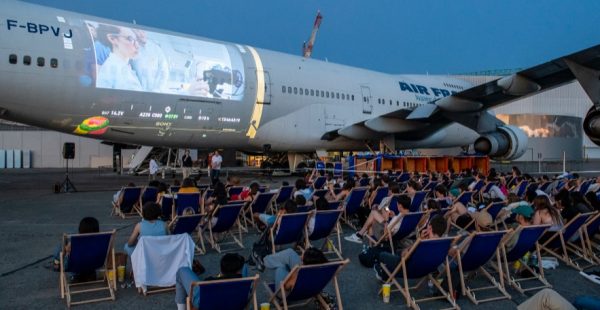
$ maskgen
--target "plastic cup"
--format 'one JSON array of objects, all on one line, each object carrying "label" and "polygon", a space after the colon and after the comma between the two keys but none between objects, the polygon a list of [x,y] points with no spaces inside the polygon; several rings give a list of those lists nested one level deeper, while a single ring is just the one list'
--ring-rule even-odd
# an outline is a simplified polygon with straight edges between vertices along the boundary
[{"label": "plastic cup", "polygon": [[260,306],[260,310],[270,310],[270,303],[261,303]]},{"label": "plastic cup", "polygon": [[126,267],[124,266],[118,266],[117,269],[118,282],[124,282],[125,280],[125,272]]},{"label": "plastic cup", "polygon": [[385,303],[389,303],[390,300],[391,284],[383,284],[382,287],[383,302]]}]

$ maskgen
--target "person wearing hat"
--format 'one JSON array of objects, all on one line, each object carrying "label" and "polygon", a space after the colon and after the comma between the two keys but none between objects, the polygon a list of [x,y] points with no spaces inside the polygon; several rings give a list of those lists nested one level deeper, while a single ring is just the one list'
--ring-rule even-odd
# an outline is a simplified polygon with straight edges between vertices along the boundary
[{"label": "person wearing hat", "polygon": [[[510,210],[515,216],[515,222],[512,228],[516,229],[520,226],[529,226],[532,224],[532,220],[534,213],[534,211],[532,207],[526,204],[522,204]],[[507,251],[510,251],[518,241],[518,234],[513,234],[510,238],[506,243],[506,247]]]}]

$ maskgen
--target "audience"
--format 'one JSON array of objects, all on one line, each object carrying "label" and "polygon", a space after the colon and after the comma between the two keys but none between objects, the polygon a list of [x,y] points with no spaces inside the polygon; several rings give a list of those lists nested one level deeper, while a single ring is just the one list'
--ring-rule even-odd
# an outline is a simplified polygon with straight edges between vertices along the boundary
[{"label": "audience", "polygon": [[[275,287],[279,288],[281,283],[287,276],[294,267],[304,265],[314,265],[327,263],[328,261],[324,254],[321,250],[312,247],[305,250],[301,256],[296,253],[293,249],[286,249],[273,254],[268,255],[264,257],[264,267],[268,269],[274,270],[275,282]],[[296,282],[296,273],[291,277],[283,284],[285,290],[291,290],[294,286]]]}]

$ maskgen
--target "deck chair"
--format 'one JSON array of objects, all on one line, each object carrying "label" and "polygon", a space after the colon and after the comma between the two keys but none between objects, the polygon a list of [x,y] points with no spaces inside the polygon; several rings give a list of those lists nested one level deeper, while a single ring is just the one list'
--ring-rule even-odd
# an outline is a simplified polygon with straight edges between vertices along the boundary
[{"label": "deck chair", "polygon": [[235,196],[239,196],[242,192],[244,189],[244,187],[240,186],[231,186],[233,187],[229,187],[228,192],[228,196],[230,197]]},{"label": "deck chair", "polygon": [[553,183],[551,181],[547,181],[547,182],[542,183],[539,187],[540,190],[544,192],[546,192],[547,188]]},{"label": "deck chair", "polygon": [[259,275],[251,277],[230,279],[192,282],[191,287],[190,294],[187,298],[187,310],[194,310],[200,309],[205,310],[219,310],[223,309],[240,310],[246,309],[250,306],[248,304],[252,299],[252,306],[254,310],[259,310],[256,293],[256,288],[258,283]]},{"label": "deck chair", "polygon": [[141,216],[141,210],[139,205],[142,188],[140,187],[123,187],[119,196],[118,201],[113,203],[112,215],[116,215],[124,218],[132,216]]},{"label": "deck chair", "polygon": [[593,238],[599,232],[600,228],[600,213],[599,213],[588,221],[584,226],[582,230],[583,232],[583,237],[587,246],[588,256],[593,258],[596,263],[600,264],[600,253],[597,252],[600,248],[600,244]]},{"label": "deck chair", "polygon": [[180,188],[180,186],[170,186],[170,188],[169,189],[172,194],[174,194],[178,193],[178,192]]},{"label": "deck chair", "polygon": [[[412,212],[407,214],[401,218],[394,218],[391,222],[386,225],[384,229],[384,233],[378,240],[374,240],[371,236],[367,236],[368,240],[371,242],[373,247],[379,246],[381,243],[388,241],[392,254],[395,254],[394,245],[394,241],[399,241],[409,236],[417,231],[418,224],[419,224],[425,213],[423,212]],[[392,233],[390,227],[394,227],[398,221],[401,221],[398,229],[396,233]]]},{"label": "deck chair", "polygon": [[473,196],[476,193],[473,191],[464,191],[466,192],[462,192],[460,196],[455,199],[454,203],[459,202],[461,202],[466,208],[472,202]]},{"label": "deck chair", "polygon": [[437,181],[429,181],[422,189],[422,191],[429,191],[434,190],[438,183]]},{"label": "deck chair", "polygon": [[328,204],[328,209],[331,210],[335,210],[339,209],[341,204],[342,204],[342,201],[329,201]]},{"label": "deck chair", "polygon": [[352,228],[356,230],[357,228],[351,221],[350,217],[351,217],[357,213],[359,208],[361,207],[368,190],[368,187],[356,187],[351,189],[345,201],[343,210],[344,210],[343,216],[342,220],[348,225]]},{"label": "deck chair", "polygon": [[[496,230],[498,229],[497,225],[496,218],[499,212],[506,206],[505,202],[492,202],[484,208],[477,212],[482,212],[484,211],[489,213],[492,220],[492,224]],[[476,229],[474,230],[478,230],[481,228],[477,225],[475,225],[475,220],[473,217],[470,222],[466,225],[464,227],[460,227],[453,222],[451,226],[457,228],[462,231],[466,231]]]},{"label": "deck chair", "polygon": [[297,212],[299,213],[303,213],[311,211],[312,207],[312,205],[298,205],[297,208]]},{"label": "deck chair", "polygon": [[151,187],[149,186],[144,189],[140,199],[140,206],[142,206],[147,202],[156,202],[158,194],[158,188],[156,187]]},{"label": "deck chair", "polygon": [[[110,300],[115,300],[116,276],[111,281],[108,276],[109,272],[116,275],[115,256],[114,252],[113,243],[116,231],[113,229],[112,231],[99,233],[63,235],[63,247],[60,253],[60,284],[61,298],[66,299],[67,306]],[[97,269],[104,269],[104,274],[103,279],[76,283],[72,284],[68,282],[68,273],[83,274],[95,274]],[[102,291],[108,290],[110,296],[106,297],[79,300],[73,302],[73,296],[75,295],[92,293],[97,296],[94,292]],[[69,242],[71,249],[67,258],[65,248]],[[108,260],[110,254],[112,261],[112,265],[108,267]]]},{"label": "deck chair", "polygon": [[522,181],[516,185],[517,187],[516,194],[517,196],[522,198],[525,195],[527,187],[529,186],[529,182],[525,180]]},{"label": "deck chair", "polygon": [[201,210],[205,210],[206,203],[208,200],[212,195],[214,191],[214,189],[208,188],[203,192],[202,193],[202,197],[200,201],[200,204]]},{"label": "deck chair", "polygon": [[306,236],[306,232],[308,217],[310,213],[306,212],[307,213],[297,213],[280,215],[276,221],[275,225],[272,226],[269,231],[270,235],[272,253],[276,253],[276,247],[279,246],[302,241],[302,237]]},{"label": "deck chair", "polygon": [[[176,216],[174,220],[170,223],[169,228],[172,235],[183,234],[189,234],[192,239],[201,221],[205,216],[202,214],[194,214],[192,215],[186,215]],[[197,253],[201,254],[205,254],[205,247],[203,237],[201,231],[198,231],[197,236],[197,241],[194,241],[195,248]]]},{"label": "deck chair", "polygon": [[397,179],[397,183],[402,183],[406,182],[411,178],[411,174],[407,172],[403,172],[405,173],[400,174]]},{"label": "deck chair", "polygon": [[249,205],[249,206],[244,209],[243,213],[243,217],[245,230],[247,230],[248,223],[249,221],[252,226],[257,227],[253,217],[253,213],[265,213],[267,209],[269,209],[275,197],[275,193],[268,192],[268,193],[259,193],[255,197],[253,201]]},{"label": "deck chair", "polygon": [[173,219],[173,210],[174,198],[171,196],[164,195],[161,200],[162,219],[166,221],[169,221]]},{"label": "deck chair", "polygon": [[274,203],[278,206],[282,204],[286,201],[292,198],[292,195],[294,191],[294,186],[282,186],[277,193]]},{"label": "deck chair", "polygon": [[320,198],[325,197],[325,195],[330,191],[326,189],[317,189],[312,192],[312,197],[315,197]]},{"label": "deck chair", "polygon": [[339,221],[342,215],[342,210],[328,210],[324,211],[316,211],[313,216],[315,221],[312,233],[308,235],[305,245],[305,249],[311,247],[313,243],[321,240],[325,240],[320,248],[326,255],[335,254],[338,259],[343,260],[341,244],[341,228],[339,224]]},{"label": "deck chair", "polygon": [[422,206],[424,200],[427,195],[427,192],[423,191],[417,191],[414,196],[411,202],[410,209],[409,207],[410,212],[417,212],[421,211],[421,204]]},{"label": "deck chair", "polygon": [[[241,213],[244,206],[244,202],[237,202],[235,203],[229,203],[225,205],[221,205],[216,208],[208,219],[208,222],[203,231],[204,235],[208,231],[207,239],[213,249],[220,253],[224,251],[221,246],[232,244],[236,245],[243,249],[244,248],[243,244],[241,226],[239,219]],[[234,232],[234,227],[237,223],[237,238]],[[232,241],[226,243],[225,240],[229,237],[231,237]]]},{"label": "deck chair", "polygon": [[[566,264],[580,271],[583,269],[570,257],[570,254],[574,254],[579,258],[587,259],[584,254],[574,250],[566,245],[576,234],[591,217],[595,213],[584,213],[576,216],[541,245],[542,254],[547,253],[562,261]],[[583,243],[583,237],[578,239]]]},{"label": "deck chair", "polygon": [[[552,287],[545,278],[544,271],[542,267],[540,249],[538,242],[539,239],[550,226],[548,225],[536,225],[534,226],[520,226],[514,231],[507,234],[502,243],[501,247],[502,263],[501,267],[505,269],[503,273],[506,282],[516,290],[523,294],[528,291]],[[537,258],[536,267],[531,267],[526,264],[522,264],[523,268],[529,271],[533,276],[525,278],[519,278],[515,275],[511,277],[510,265],[525,256],[534,247]],[[542,286],[531,286],[525,287],[520,283],[525,282],[533,281],[535,280],[541,282]],[[516,242],[510,250],[506,247],[506,242],[515,236],[519,236]]]},{"label": "deck chair", "polygon": [[136,286],[144,295],[174,290],[176,282],[176,274],[179,268],[186,267],[191,268],[194,256],[194,243],[191,237],[187,234],[179,234],[177,235],[155,236],[141,236],[131,256],[131,263]]},{"label": "deck chair", "polygon": [[371,203],[371,207],[375,205],[379,205],[383,199],[383,198],[387,197],[389,192],[389,188],[387,186],[385,187],[381,186],[376,189],[376,193],[374,198],[372,202]]},{"label": "deck chair", "polygon": [[323,189],[323,188],[327,181],[325,176],[318,176],[314,181],[312,185],[314,189],[314,190],[318,190]]},{"label": "deck chair", "polygon": [[[270,284],[264,283],[266,289],[269,296],[269,303],[274,304],[276,309],[280,310],[282,309],[286,310],[294,306],[306,305],[312,300],[316,298],[323,308],[329,309],[325,300],[321,297],[321,293],[328,284],[333,280],[333,284],[337,301],[338,309],[343,310],[342,300],[338,283],[337,276],[344,266],[349,263],[348,259],[343,261],[329,262],[324,264],[312,265],[303,265],[295,266],[281,283],[280,287],[276,288],[274,284]],[[285,290],[284,285],[289,279],[295,277],[296,281],[292,289],[288,291]]]},{"label": "deck chair", "polygon": [[173,217],[181,216],[186,208],[191,207],[197,215],[200,211],[200,193],[179,193],[176,197],[174,206],[172,214]]},{"label": "deck chair", "polygon": [[362,187],[368,187],[370,183],[371,179],[369,178],[360,178],[359,181],[359,186]]},{"label": "deck chair", "polygon": [[[452,286],[450,272],[447,255],[454,238],[450,237],[433,239],[426,240],[418,239],[402,258],[399,264],[391,271],[382,263],[379,264],[387,275],[386,284],[391,284],[392,288],[391,292],[401,292],[405,299],[407,306],[416,309],[420,309],[418,303],[441,299],[445,299],[452,305],[452,309],[460,309],[451,295]],[[411,291],[415,290],[422,286],[428,279],[442,295],[428,298],[416,299],[411,295]],[[437,273],[440,265],[444,264],[445,275],[448,280],[448,291],[444,290],[437,280],[432,274]],[[413,286],[409,286],[409,279],[413,280],[417,280],[417,284]],[[381,288],[379,292],[381,295]]]},{"label": "deck chair", "polygon": [[[473,232],[469,235],[458,249],[456,259],[460,276],[459,280],[462,288],[462,294],[467,296],[473,303],[477,305],[481,303],[504,299],[511,299],[511,297],[506,291],[504,285],[504,276],[502,268],[498,269],[500,282],[498,283],[494,277],[486,270],[485,265],[495,257],[497,266],[501,266],[500,244],[507,231],[494,231],[492,232]],[[467,279],[467,275],[473,275],[476,274],[481,274],[492,284],[488,286],[474,288],[469,286]],[[494,289],[499,291],[501,295],[484,299],[478,299],[475,294],[476,292]]]}]

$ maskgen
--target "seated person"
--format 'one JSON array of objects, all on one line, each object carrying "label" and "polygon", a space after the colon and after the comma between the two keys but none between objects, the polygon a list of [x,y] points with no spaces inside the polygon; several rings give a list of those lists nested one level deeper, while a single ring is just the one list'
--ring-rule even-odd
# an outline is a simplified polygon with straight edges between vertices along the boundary
[{"label": "seated person", "polygon": [[[80,220],[78,230],[78,234],[99,233],[99,222],[96,218],[92,217],[86,217]],[[56,250],[53,259],[53,269],[56,271],[60,271],[60,252],[62,251],[62,247],[63,246],[59,245]],[[68,239],[65,245],[64,261],[66,266],[68,263],[68,258],[71,248],[70,242]]]},{"label": "seated person", "polygon": [[193,179],[189,178],[185,178],[187,179],[184,179],[178,192],[179,193],[199,193],[199,190],[194,183]]},{"label": "seated person", "polygon": [[[234,253],[227,253],[220,259],[220,272],[218,275],[205,278],[204,281],[221,280],[239,278],[245,277],[247,272],[245,269],[244,258],[238,254]],[[190,267],[182,267],[177,271],[176,278],[176,293],[175,300],[178,310],[182,310],[186,309],[186,298],[190,295],[191,283],[193,282],[200,281],[200,278],[194,273]],[[195,287],[192,304],[195,308],[199,307],[200,300],[199,287]]]},{"label": "seated person", "polygon": [[162,214],[162,210],[158,204],[154,202],[146,202],[142,208],[142,221],[136,224],[133,231],[124,247],[125,252],[130,256],[133,252],[140,236],[163,236],[168,234],[168,230],[166,222],[162,221],[160,218]]},{"label": "seated person", "polygon": [[212,194],[206,201],[204,205],[203,212],[204,212],[210,215],[219,205],[224,205],[228,203],[227,191],[225,186],[222,182],[218,181],[215,185]]},{"label": "seated person", "polygon": [[448,222],[448,226],[452,223],[456,223],[457,219],[461,216],[465,215],[469,212],[468,211],[467,207],[462,203],[456,200],[461,194],[460,190],[456,188],[454,188],[449,191],[450,195],[455,202],[453,204],[451,208],[444,216],[447,220]]},{"label": "seated person", "polygon": [[[329,204],[326,198],[322,197],[317,199],[315,203],[316,211],[324,211],[329,210]],[[313,212],[309,217],[308,222],[308,234],[311,235],[314,230],[315,222],[315,217],[316,213]],[[301,196],[297,196],[296,198],[303,197]]]},{"label": "seated person", "polygon": [[434,193],[435,199],[441,203],[444,203],[445,206],[451,206],[453,201],[453,200],[448,194],[448,189],[442,184],[438,184],[434,189]]},{"label": "seated person", "polygon": [[249,187],[244,189],[239,196],[239,200],[247,201],[248,202],[252,202],[258,194],[259,193],[260,185],[256,182],[252,182]]},{"label": "seated person", "polygon": [[[312,247],[305,250],[301,257],[293,250],[289,248],[276,253],[268,255],[264,257],[264,267],[270,269],[274,269],[275,279],[275,286],[277,290],[280,286],[280,284],[294,267],[300,265],[314,265],[327,263],[328,261],[323,252],[316,248]],[[291,277],[283,284],[286,291],[287,290],[291,290],[294,286],[296,281],[296,277]]]},{"label": "seated person", "polygon": [[[113,195],[113,202],[117,204],[120,204],[122,201],[122,188]],[[129,182],[126,187],[135,187],[135,185],[133,182]]]},{"label": "seated person", "polygon": [[308,201],[310,200],[312,195],[313,189],[310,187],[308,187],[306,181],[303,179],[297,179],[295,183],[295,186],[296,190],[293,194],[293,197],[296,197],[298,195],[303,195],[307,202]]},{"label": "seated person", "polygon": [[[429,222],[426,228],[419,232],[419,239],[424,240],[441,238],[445,234],[446,228],[446,222],[444,218],[439,215],[435,215]],[[381,252],[379,255],[379,262],[383,263],[390,272],[394,270],[401,261],[401,256],[396,255],[388,252]],[[376,276],[380,281],[384,281],[387,279],[387,275],[383,269],[379,264],[375,264],[374,268],[376,272]],[[400,255],[405,256],[408,252],[409,248],[405,248]],[[401,277],[401,274],[397,274],[397,277]]]},{"label": "seated person", "polygon": [[[377,235],[376,237],[383,235],[383,227],[389,223],[395,222],[394,226],[389,228],[393,234],[398,231],[401,224],[402,217],[410,212],[411,199],[406,195],[401,195],[397,197],[397,203],[399,214],[397,215],[386,206],[383,206],[383,209],[371,211],[365,223],[359,231],[351,235],[343,238],[348,241],[358,243],[362,243],[362,237],[366,234],[373,235],[373,234]],[[395,219],[399,217],[399,221]]]},{"label": "seated person", "polygon": [[271,215],[264,213],[253,213],[254,220],[267,226],[267,228],[272,226],[279,220],[281,215],[288,214],[297,213],[297,205],[293,200],[288,200],[281,205],[276,215]]}]

